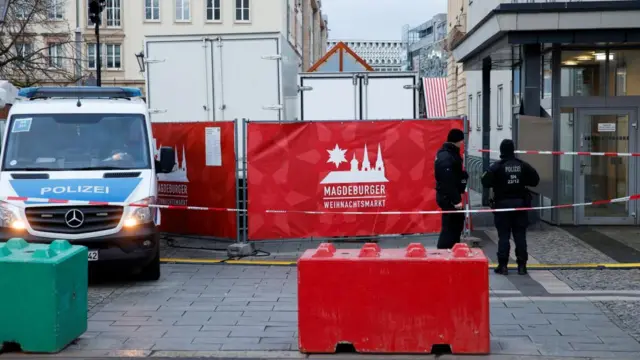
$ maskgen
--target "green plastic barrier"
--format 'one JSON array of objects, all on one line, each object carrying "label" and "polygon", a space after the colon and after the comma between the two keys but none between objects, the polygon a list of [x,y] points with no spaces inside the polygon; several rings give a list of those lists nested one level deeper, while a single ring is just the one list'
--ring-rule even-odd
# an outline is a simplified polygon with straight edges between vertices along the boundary
[{"label": "green plastic barrier", "polygon": [[73,246],[66,240],[55,240],[50,245],[30,244],[23,239],[12,239],[4,243],[0,243],[0,349],[9,342],[19,344],[23,352],[44,353],[58,353],[87,330],[88,286],[88,249],[83,246]]}]

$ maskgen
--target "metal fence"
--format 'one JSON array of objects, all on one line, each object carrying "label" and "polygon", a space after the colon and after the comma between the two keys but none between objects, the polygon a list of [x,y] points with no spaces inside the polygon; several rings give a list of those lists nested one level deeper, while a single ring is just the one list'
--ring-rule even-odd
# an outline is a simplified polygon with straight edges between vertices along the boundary
[{"label": "metal fence", "polygon": [[[236,119],[236,144],[238,140],[238,136],[244,136],[241,147],[236,145],[236,180],[237,188],[236,201],[237,207],[240,211],[237,212],[238,242],[246,243],[252,240],[248,238],[249,215],[248,208],[250,200],[250,195],[248,191],[247,180],[250,175],[247,170],[247,129],[249,122],[272,123],[284,124],[299,123],[299,121],[269,121],[269,122],[246,119]],[[317,241],[332,240],[330,241],[343,240],[352,240],[356,241],[383,238],[387,239],[394,238],[418,237],[433,234],[410,234],[376,235],[367,236],[316,237],[304,238],[295,238],[264,240],[260,240],[261,243],[273,241],[293,241],[298,240]],[[467,154],[468,134],[468,122],[466,117],[418,119],[409,119],[422,121],[439,120],[462,120],[464,125],[465,141],[465,154],[464,158],[466,163],[468,158]],[[370,119],[365,121],[389,121],[389,119],[382,119],[374,120]],[[346,122],[343,120],[336,120],[334,121],[322,121],[325,122]],[[442,139],[443,144],[447,139]]]}]

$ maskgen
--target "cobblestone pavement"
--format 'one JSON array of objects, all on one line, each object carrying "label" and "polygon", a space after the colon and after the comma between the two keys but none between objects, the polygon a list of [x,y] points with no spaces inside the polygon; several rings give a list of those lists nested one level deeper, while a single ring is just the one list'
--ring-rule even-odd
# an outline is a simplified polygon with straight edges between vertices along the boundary
[{"label": "cobblestone pavement", "polygon": [[[297,272],[295,267],[285,266],[195,265],[164,264],[162,280],[154,282],[93,285],[90,290],[91,308],[88,332],[56,357],[69,358],[115,357],[120,356],[187,357],[304,358],[297,350]],[[491,310],[492,356],[472,359],[499,359],[502,354],[505,360],[523,356],[532,356],[530,360],[567,358],[598,359],[640,359],[640,343],[634,338],[635,334],[622,329],[607,316],[612,307],[622,308],[640,302],[640,292],[629,291],[624,296],[605,290],[581,292],[574,290],[548,271],[532,272],[531,276],[497,276],[491,272]],[[0,356],[0,360],[17,357],[9,354]],[[464,357],[441,356],[441,359],[460,359]]]},{"label": "cobblestone pavement", "polygon": [[[616,261],[590,246],[584,242],[559,228],[543,224],[539,224],[530,228],[527,234],[527,242],[529,254],[534,257],[541,263],[550,264],[594,263],[615,263]],[[497,233],[495,229],[487,229],[486,232],[492,236],[492,238],[497,239]]]}]

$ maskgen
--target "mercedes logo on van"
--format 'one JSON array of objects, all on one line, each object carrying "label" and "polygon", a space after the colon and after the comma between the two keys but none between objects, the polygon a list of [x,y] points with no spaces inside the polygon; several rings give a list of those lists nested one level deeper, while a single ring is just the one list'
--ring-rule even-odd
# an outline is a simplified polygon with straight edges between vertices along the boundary
[{"label": "mercedes logo on van", "polygon": [[84,215],[80,210],[76,209],[73,209],[68,211],[65,215],[65,221],[67,225],[71,228],[78,228],[83,225],[84,221]]}]

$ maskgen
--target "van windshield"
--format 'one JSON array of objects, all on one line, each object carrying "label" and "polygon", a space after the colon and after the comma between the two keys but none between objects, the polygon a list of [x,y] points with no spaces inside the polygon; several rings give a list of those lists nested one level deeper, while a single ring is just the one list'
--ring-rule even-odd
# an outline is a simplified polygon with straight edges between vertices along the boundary
[{"label": "van windshield", "polygon": [[151,164],[146,127],[143,115],[137,114],[41,114],[25,115],[21,114],[12,116],[6,129],[7,137],[2,169],[6,171],[43,171],[88,170],[149,169]]}]

